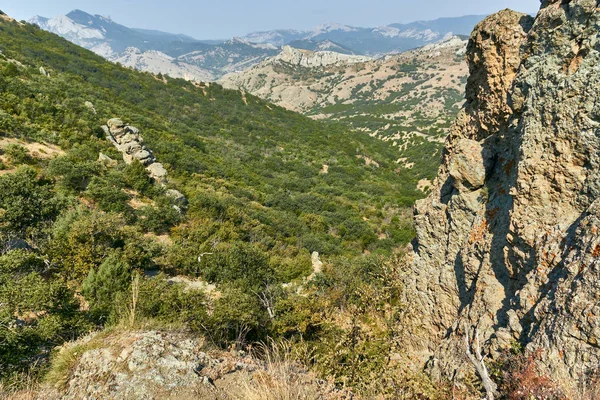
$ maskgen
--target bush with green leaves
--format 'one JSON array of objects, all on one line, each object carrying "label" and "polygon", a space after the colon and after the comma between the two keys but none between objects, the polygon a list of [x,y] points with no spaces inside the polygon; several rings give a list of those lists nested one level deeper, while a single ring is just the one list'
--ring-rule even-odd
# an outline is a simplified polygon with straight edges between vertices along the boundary
[{"label": "bush with green leaves", "polygon": [[117,299],[129,290],[132,278],[132,270],[131,266],[124,262],[118,252],[114,252],[109,255],[100,265],[97,269],[91,269],[86,279],[83,281],[82,290],[84,296],[89,303],[91,312],[100,320],[109,320],[111,316],[114,318],[114,308]]},{"label": "bush with green leaves", "polygon": [[155,200],[155,204],[142,207],[135,211],[140,225],[145,231],[160,234],[165,234],[182,219],[181,210],[176,209],[171,203],[170,199],[166,198],[164,195]]},{"label": "bush with green leaves", "polygon": [[29,164],[33,163],[33,159],[29,153],[29,151],[23,146],[19,144],[12,143],[5,146],[2,150],[6,156],[8,160],[12,165]]},{"label": "bush with green leaves", "polygon": [[25,250],[13,250],[0,256],[0,329],[0,380],[15,372],[25,372],[35,365],[42,365],[49,353],[50,349],[76,337],[90,328],[79,311],[80,307],[73,291],[61,279],[49,279],[46,264],[40,256]]},{"label": "bush with green leaves", "polygon": [[269,256],[257,246],[242,242],[235,242],[233,245],[220,248],[201,266],[202,276],[210,282],[234,284],[248,290],[260,290],[272,283],[276,281],[276,276],[273,268],[269,261]]},{"label": "bush with green leaves", "polygon": [[27,233],[31,233],[56,217],[59,211],[59,202],[53,192],[52,182],[46,179],[38,177],[38,172],[31,167],[21,167],[15,173],[6,175],[0,177],[0,232],[7,234],[25,235]]}]

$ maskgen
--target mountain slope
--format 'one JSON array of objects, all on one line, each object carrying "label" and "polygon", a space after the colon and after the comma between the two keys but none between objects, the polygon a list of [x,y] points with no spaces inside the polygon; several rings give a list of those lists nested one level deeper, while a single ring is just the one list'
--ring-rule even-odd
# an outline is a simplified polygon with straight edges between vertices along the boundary
[{"label": "mountain slope", "polygon": [[[390,254],[411,240],[413,232],[407,207],[420,197],[404,171],[397,171],[394,162],[395,153],[378,140],[351,131],[342,126],[314,121],[240,92],[137,72],[108,62],[93,53],[34,26],[18,23],[3,16],[0,20],[0,135],[0,250],[0,373],[5,380],[44,362],[54,347],[85,332],[128,319],[155,320],[192,329],[225,346],[236,341],[260,340],[282,328],[291,312],[284,303],[307,279],[321,262],[333,270],[368,264],[369,254]],[[123,149],[142,160],[155,159],[169,171],[165,186],[152,180],[141,163],[126,164],[101,127],[115,116],[138,128],[128,126]],[[213,285],[219,296],[187,291],[162,275],[155,277],[156,269]],[[173,198],[171,188],[183,192],[188,204]],[[123,125],[111,120],[112,134]],[[130,299],[138,286],[139,303]],[[276,317],[272,315],[274,302],[279,302]],[[319,280],[327,287],[330,278]]]},{"label": "mountain slope", "polygon": [[355,57],[330,57],[327,63],[319,62],[327,57],[328,52],[303,53],[301,59],[291,48],[281,54],[243,72],[226,75],[218,82],[229,88],[241,89],[282,106],[308,115],[315,119],[327,119],[341,122],[386,142],[397,149],[399,167],[413,170],[415,186],[422,179],[421,188],[427,187],[427,180],[433,179],[438,167],[437,155],[463,100],[464,86],[468,70],[463,58],[467,41],[454,37],[436,44],[429,45],[424,48],[377,60]]},{"label": "mountain slope", "polygon": [[372,56],[399,52],[440,41],[452,34],[469,34],[476,22],[484,17],[478,16],[451,18],[374,28],[358,28],[337,24],[325,24],[306,31],[282,30],[252,33],[243,38],[234,38],[228,41],[199,41],[187,36],[148,30],[128,28],[100,15],[90,15],[78,9],[66,15],[49,19],[38,15],[28,22],[38,25],[43,29],[57,34],[110,60],[135,69],[198,81],[215,80],[228,73],[245,70],[278,53],[280,47],[287,45],[301,49],[315,51],[331,51],[343,54],[363,54]]},{"label": "mountain slope", "polygon": [[[51,19],[37,16],[28,21],[48,31],[55,33],[112,61],[119,62],[125,66],[149,72],[166,74],[176,78],[184,78],[197,81],[212,80],[228,72],[235,71],[248,65],[253,65],[265,58],[276,54],[276,48],[271,45],[257,45],[237,39],[216,44],[212,44],[185,36],[149,30],[133,29],[116,23],[108,18],[97,15],[91,15],[79,10],[75,10],[64,16],[59,16]],[[155,53],[159,52],[169,57]]]},{"label": "mountain slope", "polygon": [[295,40],[288,43],[287,45],[293,48],[304,50],[307,50],[315,52],[320,51],[329,51],[338,53],[342,54],[353,55],[357,55],[355,51],[347,47],[331,41],[329,40],[320,41],[316,41],[308,39],[302,40]]}]

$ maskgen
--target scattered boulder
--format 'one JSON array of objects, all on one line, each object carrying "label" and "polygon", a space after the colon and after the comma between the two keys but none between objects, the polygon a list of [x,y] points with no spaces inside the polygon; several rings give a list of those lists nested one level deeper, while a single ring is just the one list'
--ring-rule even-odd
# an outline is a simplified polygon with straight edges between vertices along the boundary
[{"label": "scattered boulder", "polygon": [[3,253],[10,251],[17,250],[25,250],[30,251],[34,249],[24,240],[22,239],[10,239],[5,242],[2,249]]},{"label": "scattered boulder", "polygon": [[107,166],[113,167],[117,165],[117,161],[106,155],[100,152],[99,154],[98,161]]},{"label": "scattered boulder", "polygon": [[39,70],[41,75],[42,75],[46,77],[50,77],[50,74],[46,71],[44,67],[40,67]]},{"label": "scattered boulder", "polygon": [[95,108],[94,104],[89,101],[86,101],[84,104],[84,106],[91,110],[94,115],[98,114]]},{"label": "scattered boulder", "polygon": [[171,200],[174,205],[181,207],[186,207],[188,202],[187,199],[182,193],[177,190],[173,189],[169,189],[168,191],[167,189],[166,196]]},{"label": "scattered boulder", "polygon": [[167,171],[161,163],[153,163],[146,168],[149,172],[151,177],[157,181],[161,182],[167,179],[168,173]]}]

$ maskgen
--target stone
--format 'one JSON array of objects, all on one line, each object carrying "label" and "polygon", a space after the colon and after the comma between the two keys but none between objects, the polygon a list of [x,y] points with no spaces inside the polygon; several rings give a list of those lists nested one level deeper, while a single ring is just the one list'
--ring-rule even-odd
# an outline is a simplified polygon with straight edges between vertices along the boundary
[{"label": "stone", "polygon": [[167,178],[168,172],[161,163],[153,163],[146,167],[146,168],[149,172],[151,177],[156,180],[160,181],[164,181]]},{"label": "stone", "polygon": [[46,71],[44,67],[43,66],[39,68],[40,74],[46,77],[50,77],[50,74]]},{"label": "stone", "polygon": [[455,187],[460,191],[469,190],[475,190],[480,188],[484,185],[487,171],[490,166],[490,158],[489,150],[480,143],[476,141],[468,139],[459,139],[455,147],[454,152],[449,163],[449,174],[454,180]]},{"label": "stone", "polygon": [[111,131],[114,129],[123,128],[125,125],[123,121],[119,118],[111,118],[107,123],[107,125]]},{"label": "stone", "polygon": [[131,155],[135,154],[143,150],[143,148],[138,142],[131,140],[133,141],[121,141],[122,144],[117,148],[122,152],[126,154]]},{"label": "stone", "polygon": [[286,45],[278,56],[274,57],[270,62],[275,62],[279,61],[307,68],[316,67],[320,67],[343,64],[351,64],[372,61],[372,57],[352,55],[348,55],[330,51],[323,51],[313,52],[297,49]]},{"label": "stone", "polygon": [[113,167],[118,165],[118,162],[115,160],[104,154],[100,152],[99,154],[98,161],[100,161],[104,165]]},{"label": "stone", "polygon": [[[109,333],[93,333],[75,342],[68,343],[57,351],[69,351],[72,362],[65,374],[66,382],[55,387],[45,385],[35,398],[53,400],[106,399],[227,399],[240,398],[241,389],[251,387],[255,381],[266,381],[273,385],[289,385],[292,381],[295,389],[302,389],[301,393],[308,393],[300,397],[328,400],[354,398],[350,392],[336,389],[334,385],[318,380],[316,376],[300,367],[295,363],[273,366],[250,355],[217,350],[206,345],[204,339],[183,330],[142,331],[121,329]],[[280,373],[285,367],[285,377]]]},{"label": "stone", "polygon": [[166,191],[166,196],[170,199],[173,204],[180,207],[184,207],[186,206],[188,202],[186,197],[182,193],[177,190],[173,189],[170,189]]},{"label": "stone", "polygon": [[140,131],[137,127],[129,126],[130,125],[126,126],[126,130],[127,132],[132,134],[139,137]]},{"label": "stone", "polygon": [[90,101],[86,101],[84,104],[84,106],[88,108],[95,116],[97,113],[97,112],[94,106]]},{"label": "stone", "polygon": [[600,308],[597,303],[600,290],[600,159],[600,70],[600,18],[596,0],[545,0],[536,18],[508,10],[490,16],[475,27],[467,48],[470,75],[467,85],[467,101],[452,128],[444,149],[442,165],[428,199],[417,202],[415,213],[417,235],[409,260],[408,273],[404,280],[406,304],[417,315],[406,336],[406,347],[424,366],[427,359],[436,361],[427,364],[432,375],[457,378],[473,368],[465,359],[465,331],[477,328],[485,355],[492,360],[518,340],[530,355],[541,349],[543,356],[537,362],[541,371],[573,393],[576,384],[597,373],[600,362]]}]

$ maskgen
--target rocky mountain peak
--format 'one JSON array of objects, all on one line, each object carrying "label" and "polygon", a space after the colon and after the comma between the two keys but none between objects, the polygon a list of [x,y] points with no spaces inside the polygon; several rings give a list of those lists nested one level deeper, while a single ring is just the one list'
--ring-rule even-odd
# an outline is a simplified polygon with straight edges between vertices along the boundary
[{"label": "rocky mountain peak", "polygon": [[280,62],[285,62],[290,64],[309,68],[310,67],[319,67],[343,63],[348,64],[364,62],[372,60],[372,57],[362,56],[350,55],[329,51],[320,51],[314,52],[306,50],[297,49],[286,45],[280,54],[266,61],[267,63]]},{"label": "rocky mountain peak", "polygon": [[567,386],[585,384],[586,377],[595,372],[600,358],[598,343],[600,323],[597,299],[600,279],[600,208],[598,198],[600,191],[600,116],[598,87],[600,76],[595,67],[599,63],[600,17],[595,0],[555,1],[544,1],[536,18],[506,10],[487,18],[478,25],[471,36],[467,51],[470,73],[467,89],[467,102],[454,125],[445,147],[443,163],[431,195],[416,205],[417,236],[411,261],[412,277],[406,282],[411,301],[423,316],[418,323],[419,340],[414,345],[433,371],[452,376],[466,360],[465,340],[477,333],[482,340],[484,353],[493,358],[517,342],[531,353],[542,352],[538,364],[553,378]]}]

